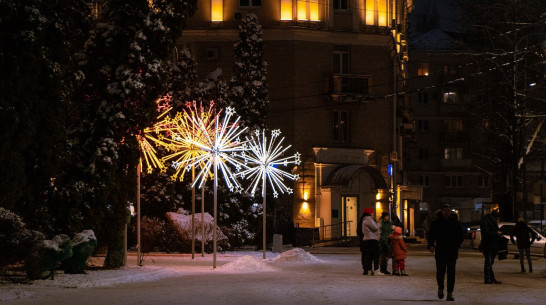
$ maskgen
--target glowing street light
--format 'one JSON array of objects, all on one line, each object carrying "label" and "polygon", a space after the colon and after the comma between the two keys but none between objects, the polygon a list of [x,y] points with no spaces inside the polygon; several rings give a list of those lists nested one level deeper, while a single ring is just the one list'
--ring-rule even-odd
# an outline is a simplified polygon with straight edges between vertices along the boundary
[{"label": "glowing street light", "polygon": [[301,162],[299,153],[286,157],[282,157],[283,153],[292,146],[283,147],[282,144],[284,137],[277,141],[281,133],[279,129],[271,131],[271,139],[268,141],[265,130],[261,131],[257,130],[254,135],[247,139],[248,149],[239,155],[245,160],[245,169],[236,175],[252,180],[252,181],[247,191],[250,190],[251,195],[254,195],[257,187],[261,183],[263,203],[263,259],[265,259],[266,253],[266,189],[268,180],[273,190],[274,199],[278,197],[279,192],[291,194],[294,191],[283,183],[283,178],[288,178],[294,180],[298,180],[300,175],[289,173],[278,168],[281,165],[287,166],[291,164],[299,165]]}]

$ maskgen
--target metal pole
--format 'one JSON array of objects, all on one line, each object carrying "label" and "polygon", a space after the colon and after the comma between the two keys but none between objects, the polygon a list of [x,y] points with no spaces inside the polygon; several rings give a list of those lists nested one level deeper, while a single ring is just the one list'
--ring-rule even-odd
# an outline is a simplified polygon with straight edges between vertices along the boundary
[{"label": "metal pole", "polygon": [[266,175],[264,171],[262,178],[262,185],[263,209],[263,259],[267,258],[266,257],[266,208]]},{"label": "metal pole", "polygon": [[[192,243],[191,247],[192,255],[192,260],[194,259],[195,253],[195,226],[194,222],[195,210],[195,184],[192,188],[192,208],[191,223],[191,227],[192,235],[191,233]],[[192,181],[196,180],[195,179],[195,168],[196,167],[192,166]]]},{"label": "metal pole", "polygon": [[201,188],[201,256],[204,257],[205,241],[204,221],[204,189],[205,185],[203,183],[203,186]]},{"label": "metal pole", "polygon": [[214,186],[213,207],[214,221],[213,232],[213,269],[216,268],[216,264],[217,244],[217,177],[216,154],[213,155],[214,179]]},{"label": "metal pole", "polygon": [[137,266],[142,266],[141,257],[141,220],[140,199],[140,172],[141,174],[140,161],[137,167]]}]

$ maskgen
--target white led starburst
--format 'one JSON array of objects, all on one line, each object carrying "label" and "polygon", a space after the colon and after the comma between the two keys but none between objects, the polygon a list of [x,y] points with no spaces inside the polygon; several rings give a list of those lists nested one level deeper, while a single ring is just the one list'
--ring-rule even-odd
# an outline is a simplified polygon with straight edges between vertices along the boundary
[{"label": "white led starburst", "polygon": [[[201,117],[191,117],[194,124],[204,137],[198,140],[191,138],[185,138],[184,141],[199,148],[203,153],[188,160],[187,167],[199,166],[200,170],[192,184],[201,187],[204,183],[208,173],[215,171],[220,170],[228,188],[231,190],[240,190],[240,185],[236,176],[236,171],[243,166],[236,154],[243,151],[243,142],[238,138],[247,128],[240,128],[238,123],[240,116],[232,123],[230,122],[232,117],[235,113],[233,109],[228,107],[224,113],[223,119],[220,114],[214,118],[214,127],[212,133],[208,132],[208,122],[202,120]],[[231,168],[235,168],[235,173]]]},{"label": "white led starburst", "polygon": [[266,188],[265,181],[268,181],[273,190],[274,197],[277,198],[279,193],[292,193],[292,189],[286,186],[283,182],[284,177],[293,180],[297,180],[300,176],[281,170],[283,169],[277,168],[281,165],[286,166],[290,164],[300,165],[300,155],[299,153],[286,157],[281,157],[291,146],[282,147],[283,138],[279,138],[281,133],[278,129],[272,131],[270,140],[266,135],[265,130],[256,133],[249,138],[247,136],[247,150],[240,155],[245,161],[245,170],[241,171],[238,175],[252,180],[248,190],[253,196],[258,186],[262,183],[261,187]]}]

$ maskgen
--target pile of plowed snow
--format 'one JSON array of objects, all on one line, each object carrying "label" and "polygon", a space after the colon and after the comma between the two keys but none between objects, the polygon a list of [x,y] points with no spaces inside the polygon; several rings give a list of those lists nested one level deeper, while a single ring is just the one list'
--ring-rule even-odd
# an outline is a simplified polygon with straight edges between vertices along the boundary
[{"label": "pile of plowed snow", "polygon": [[307,252],[300,248],[294,248],[290,250],[285,252],[284,252],[277,257],[270,261],[277,262],[314,262],[322,262],[324,261],[320,259]]}]

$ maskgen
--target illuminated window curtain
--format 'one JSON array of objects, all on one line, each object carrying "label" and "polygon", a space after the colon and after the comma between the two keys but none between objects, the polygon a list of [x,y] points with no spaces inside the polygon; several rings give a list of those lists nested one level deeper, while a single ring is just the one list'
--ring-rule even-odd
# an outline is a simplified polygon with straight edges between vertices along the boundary
[{"label": "illuminated window curtain", "polygon": [[319,6],[318,1],[320,0],[309,0],[309,4],[310,18],[311,21],[320,21],[319,14]]},{"label": "illuminated window curtain", "polygon": [[305,21],[307,21],[308,20],[307,15],[307,0],[298,0],[297,3],[297,14],[298,20]]},{"label": "illuminated window curtain", "polygon": [[291,0],[281,0],[281,20],[292,20],[293,18],[292,9],[293,1]]},{"label": "illuminated window curtain", "polygon": [[377,10],[378,12],[378,25],[381,26],[387,26],[388,24],[388,20],[387,16],[388,16],[387,12],[388,8],[388,1],[391,1],[389,0],[377,0],[378,6]]},{"label": "illuminated window curtain", "polygon": [[[396,1],[392,1],[391,14],[391,20],[395,20],[397,19],[396,14],[396,8],[397,4]],[[393,25],[394,27],[394,24]]]},{"label": "illuminated window curtain", "polygon": [[223,0],[211,0],[211,21],[216,22],[223,21]]},{"label": "illuminated window curtain", "polygon": [[374,25],[375,23],[375,1],[377,0],[366,0],[365,6],[366,14],[366,25]]}]

